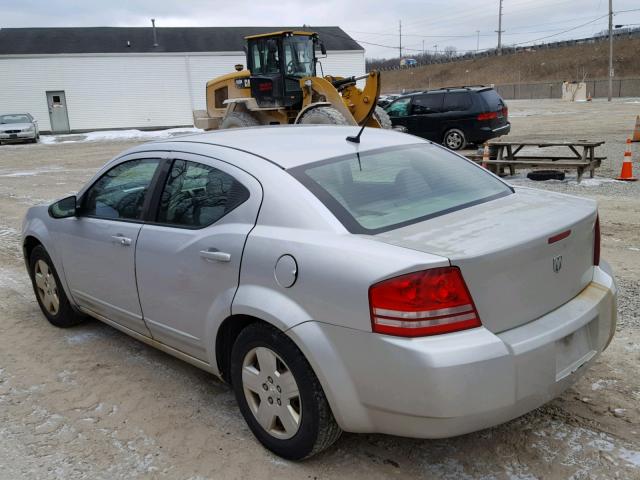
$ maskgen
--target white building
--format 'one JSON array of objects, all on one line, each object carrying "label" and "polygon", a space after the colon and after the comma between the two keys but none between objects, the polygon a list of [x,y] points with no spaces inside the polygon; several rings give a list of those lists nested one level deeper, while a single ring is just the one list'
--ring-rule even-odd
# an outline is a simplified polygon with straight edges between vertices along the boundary
[{"label": "white building", "polygon": [[[243,49],[246,35],[295,29],[291,27],[248,27],[156,28],[156,46],[152,28],[93,27],[89,28],[9,28],[0,30],[0,113],[30,113],[38,120],[41,131],[79,131],[121,128],[154,128],[193,125],[193,110],[205,110],[205,86],[207,81],[225,73],[232,72],[235,64],[247,65]],[[327,57],[321,60],[324,73],[339,76],[361,75],[365,73],[365,61],[363,48],[338,27],[314,27],[327,49]]]}]

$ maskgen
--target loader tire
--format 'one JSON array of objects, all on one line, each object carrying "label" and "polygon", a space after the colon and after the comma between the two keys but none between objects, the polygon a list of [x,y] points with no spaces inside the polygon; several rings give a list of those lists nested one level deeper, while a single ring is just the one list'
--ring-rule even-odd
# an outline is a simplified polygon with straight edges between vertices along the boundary
[{"label": "loader tire", "polygon": [[380,106],[376,106],[375,110],[373,114],[374,118],[376,119],[383,129],[392,129],[392,123],[390,118],[386,111]]},{"label": "loader tire", "polygon": [[223,120],[220,126],[220,129],[238,128],[244,128],[256,126],[261,125],[250,113],[246,112],[230,112]]},{"label": "loader tire", "polygon": [[332,125],[347,125],[347,122],[343,115],[336,109],[332,107],[317,107],[305,112],[298,122],[298,124],[309,124]]}]

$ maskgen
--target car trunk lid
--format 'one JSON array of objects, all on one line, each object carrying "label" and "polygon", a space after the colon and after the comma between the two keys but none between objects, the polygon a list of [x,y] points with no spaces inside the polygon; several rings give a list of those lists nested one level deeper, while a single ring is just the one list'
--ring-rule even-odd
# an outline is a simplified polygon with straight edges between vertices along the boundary
[{"label": "car trunk lid", "polygon": [[377,240],[391,244],[447,257],[453,265],[459,267],[475,302],[483,325],[493,332],[498,333],[530,322],[557,308],[577,295],[592,280],[594,228],[597,212],[595,201],[528,189],[518,189],[512,195],[373,236]]}]

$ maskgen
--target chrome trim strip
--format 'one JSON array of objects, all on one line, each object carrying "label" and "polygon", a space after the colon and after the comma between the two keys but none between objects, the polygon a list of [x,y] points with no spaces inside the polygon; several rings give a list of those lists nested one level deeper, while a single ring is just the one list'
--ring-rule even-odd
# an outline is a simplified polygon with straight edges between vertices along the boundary
[{"label": "chrome trim strip", "polygon": [[473,311],[473,308],[471,304],[466,304],[460,306],[435,310],[411,312],[375,308],[373,309],[374,315],[378,316],[391,317],[401,319],[423,319],[456,314]]},{"label": "chrome trim strip", "polygon": [[406,328],[411,329],[428,327],[454,323],[469,320],[471,320],[477,317],[474,311],[466,314],[436,319],[435,320],[409,321],[396,320],[385,318],[374,317],[375,324],[390,326],[400,328]]}]

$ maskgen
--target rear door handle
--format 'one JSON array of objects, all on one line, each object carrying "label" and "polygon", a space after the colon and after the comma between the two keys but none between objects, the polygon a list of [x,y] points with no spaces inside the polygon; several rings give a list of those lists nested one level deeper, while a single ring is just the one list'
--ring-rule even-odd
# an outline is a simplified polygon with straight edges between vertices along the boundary
[{"label": "rear door handle", "polygon": [[211,260],[221,262],[229,262],[231,259],[231,255],[228,253],[219,251],[215,249],[206,250],[200,251],[200,256],[207,260]]},{"label": "rear door handle", "polygon": [[122,246],[129,246],[132,244],[132,240],[120,234],[116,235],[112,236],[113,241],[121,245]]}]

